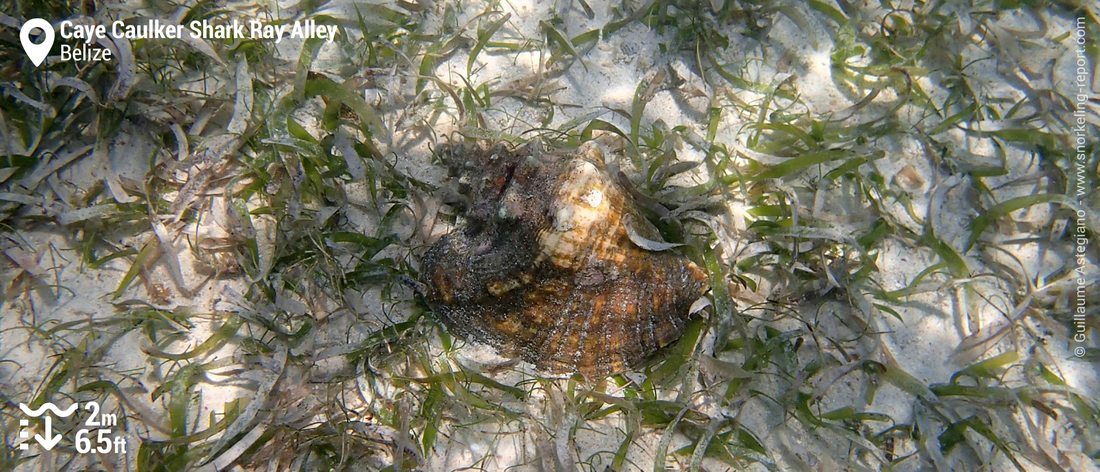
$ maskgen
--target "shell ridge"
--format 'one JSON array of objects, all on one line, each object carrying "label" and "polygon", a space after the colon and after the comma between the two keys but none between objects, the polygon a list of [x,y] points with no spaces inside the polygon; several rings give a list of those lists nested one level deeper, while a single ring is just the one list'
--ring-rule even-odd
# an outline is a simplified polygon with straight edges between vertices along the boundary
[{"label": "shell ridge", "polygon": [[657,349],[661,346],[657,337],[655,313],[654,307],[658,305],[656,298],[657,291],[647,282],[642,291],[645,295],[645,299],[651,301],[646,306],[645,315],[647,332],[650,342],[646,349],[653,350]]},{"label": "shell ridge", "polygon": [[[560,316],[553,319],[541,327],[539,335],[540,339],[536,343],[532,343],[532,352],[534,357],[530,360],[537,365],[545,363],[549,361],[550,357],[545,355],[549,350],[555,347],[558,343],[560,338],[564,336],[563,330],[565,329],[562,325],[564,318]],[[537,298],[556,299],[554,289],[554,284],[547,284],[545,291],[538,292],[543,297],[535,297]],[[564,298],[561,300],[567,304],[564,306],[556,307],[560,312],[565,313],[568,309],[569,300]],[[538,311],[531,310],[531,313],[537,314]],[[540,355],[544,357],[540,362]]]},{"label": "shell ridge", "polygon": [[[577,348],[573,354],[573,366],[582,367],[586,365],[581,363],[581,358],[583,353],[582,349],[586,346],[588,335],[592,330],[600,310],[602,304],[601,297],[598,295],[588,307],[588,312],[583,322],[585,328],[580,330]],[[586,364],[594,366],[596,364]],[[596,350],[590,350],[591,353]]]},{"label": "shell ridge", "polygon": [[568,303],[562,314],[558,319],[558,326],[565,325],[565,329],[554,348],[549,357],[554,360],[559,362],[564,356],[562,355],[568,344],[573,338],[573,330],[577,327],[575,322],[577,313],[576,306],[580,301],[573,295],[578,287],[574,286],[569,289],[570,295],[567,297]]}]

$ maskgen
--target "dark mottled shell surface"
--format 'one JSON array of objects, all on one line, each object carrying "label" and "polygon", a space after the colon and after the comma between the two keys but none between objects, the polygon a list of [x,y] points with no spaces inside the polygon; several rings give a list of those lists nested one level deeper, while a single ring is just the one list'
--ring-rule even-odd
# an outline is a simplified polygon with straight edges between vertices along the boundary
[{"label": "dark mottled shell surface", "polygon": [[626,227],[649,226],[626,191],[609,175],[596,146],[584,146],[580,152],[540,152],[525,148],[513,151],[499,147],[492,149],[450,149],[450,157],[466,166],[459,181],[466,200],[464,224],[432,245],[421,261],[428,304],[452,333],[515,353],[544,370],[556,373],[579,372],[592,379],[623,370],[679,337],[689,317],[689,308],[706,290],[705,274],[685,257],[669,251],[651,252],[632,243]]}]

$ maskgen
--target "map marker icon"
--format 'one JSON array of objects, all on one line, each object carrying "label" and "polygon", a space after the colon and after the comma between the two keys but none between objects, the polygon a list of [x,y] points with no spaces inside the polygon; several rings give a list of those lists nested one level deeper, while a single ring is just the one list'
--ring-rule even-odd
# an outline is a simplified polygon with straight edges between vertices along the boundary
[{"label": "map marker icon", "polygon": [[[25,22],[20,31],[20,41],[27,55],[37,68],[45,59],[51,50],[54,39],[54,30],[51,24],[47,20],[40,18],[34,18]],[[39,29],[43,30],[41,43],[35,44],[31,39],[31,34],[34,29]]]}]

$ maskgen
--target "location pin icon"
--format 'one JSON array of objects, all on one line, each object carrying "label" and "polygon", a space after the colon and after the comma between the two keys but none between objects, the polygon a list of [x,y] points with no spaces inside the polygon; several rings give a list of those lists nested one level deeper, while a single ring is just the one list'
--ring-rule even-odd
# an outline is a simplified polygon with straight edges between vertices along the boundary
[{"label": "location pin icon", "polygon": [[[51,24],[47,20],[40,18],[34,18],[25,22],[20,31],[20,41],[27,55],[36,67],[40,65],[48,55],[52,47],[54,39],[54,30]],[[31,34],[34,29],[39,29],[43,30],[41,43],[35,44],[31,39]]]}]

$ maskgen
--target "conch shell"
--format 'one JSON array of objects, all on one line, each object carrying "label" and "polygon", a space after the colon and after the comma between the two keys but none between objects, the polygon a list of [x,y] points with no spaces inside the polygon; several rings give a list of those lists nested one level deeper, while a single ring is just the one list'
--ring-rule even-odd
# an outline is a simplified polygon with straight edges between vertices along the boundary
[{"label": "conch shell", "polygon": [[466,161],[460,192],[469,196],[464,224],[432,245],[422,258],[422,274],[428,305],[452,333],[517,354],[540,369],[554,373],[578,372],[591,379],[620,372],[680,337],[690,316],[689,307],[707,290],[706,274],[687,258],[669,251],[649,251],[632,242],[630,231],[656,234],[656,230],[642,217],[629,194],[609,175],[597,146],[587,144],[575,152],[541,152],[529,146],[512,152],[502,147],[471,150],[451,148],[450,157]]}]

